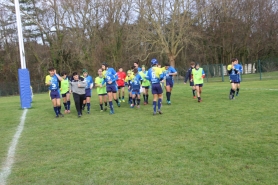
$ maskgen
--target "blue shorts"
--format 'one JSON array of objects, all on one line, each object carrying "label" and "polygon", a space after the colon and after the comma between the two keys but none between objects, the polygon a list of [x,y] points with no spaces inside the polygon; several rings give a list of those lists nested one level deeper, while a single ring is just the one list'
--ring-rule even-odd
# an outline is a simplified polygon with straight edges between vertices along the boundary
[{"label": "blue shorts", "polygon": [[66,97],[67,94],[69,94],[69,91],[65,92],[67,93],[62,94],[62,97]]},{"label": "blue shorts", "polygon": [[162,88],[160,83],[154,83],[156,84],[152,84],[152,94],[162,94],[163,92]]},{"label": "blue shorts", "polygon": [[203,87],[203,84],[195,84],[195,86],[202,87]]},{"label": "blue shorts", "polygon": [[91,89],[89,88],[87,89],[85,89],[85,97],[91,97]]},{"label": "blue shorts", "polygon": [[107,93],[112,92],[113,93],[117,93],[117,89],[115,85],[110,85],[106,87],[106,89]]},{"label": "blue shorts", "polygon": [[190,86],[195,86],[193,80],[191,83],[190,81]]},{"label": "blue shorts", "polygon": [[140,89],[133,89],[132,91],[132,95],[140,95]]},{"label": "blue shorts", "polygon": [[60,94],[58,90],[51,90],[50,95],[51,99],[60,99]]},{"label": "blue shorts", "polygon": [[170,86],[172,88],[174,84],[173,80],[171,78],[170,80],[166,80],[166,86]]}]

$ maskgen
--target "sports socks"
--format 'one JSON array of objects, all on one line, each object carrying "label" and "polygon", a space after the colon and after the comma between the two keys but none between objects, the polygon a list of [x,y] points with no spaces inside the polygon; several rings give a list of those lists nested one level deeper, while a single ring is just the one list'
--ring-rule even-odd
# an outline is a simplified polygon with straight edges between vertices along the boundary
[{"label": "sports socks", "polygon": [[66,110],[70,110],[70,101],[67,101],[67,107],[68,109]]},{"label": "sports socks", "polygon": [[68,110],[67,102],[65,102],[63,103],[65,110]]},{"label": "sports socks", "polygon": [[58,108],[57,107],[53,107],[54,111],[57,117],[59,115],[58,110]]},{"label": "sports socks", "polygon": [[90,103],[87,103],[87,111],[90,111]]},{"label": "sports socks", "polygon": [[158,100],[158,110],[162,109],[161,108],[162,100],[160,97]]},{"label": "sports socks", "polygon": [[137,98],[137,105],[140,105],[140,99]]},{"label": "sports socks", "polygon": [[146,101],[146,95],[144,93],[143,97],[145,103]]},{"label": "sports socks", "polygon": [[[103,104],[98,104],[100,105],[100,109],[103,110]],[[106,104],[107,104],[107,103],[106,102]]]},{"label": "sports socks", "polygon": [[118,104],[119,103],[117,98],[116,100],[115,98],[115,102]]},{"label": "sports socks", "polygon": [[122,96],[122,100],[124,100],[124,96]]},{"label": "sports socks", "polygon": [[150,95],[146,95],[146,101],[148,104],[148,96]]},{"label": "sports socks", "polygon": [[154,101],[153,102],[153,109],[155,113],[156,111],[156,103],[158,102]]},{"label": "sports socks", "polygon": [[109,105],[111,110],[113,110],[113,102],[111,101],[109,101]]},{"label": "sports socks", "polygon": [[192,90],[193,96],[195,96],[195,90]]},{"label": "sports socks", "polygon": [[61,106],[57,106],[58,115],[59,114],[61,114],[61,111],[60,113],[61,109]]},{"label": "sports socks", "polygon": [[107,102],[105,102],[105,106],[107,106]]},{"label": "sports socks", "polygon": [[133,104],[133,105],[137,104],[134,102],[137,100],[134,98],[132,98]]},{"label": "sports socks", "polygon": [[171,92],[166,92],[167,101],[170,101]]},{"label": "sports socks", "polygon": [[230,96],[231,94],[233,99],[235,92],[232,88],[230,91]]}]

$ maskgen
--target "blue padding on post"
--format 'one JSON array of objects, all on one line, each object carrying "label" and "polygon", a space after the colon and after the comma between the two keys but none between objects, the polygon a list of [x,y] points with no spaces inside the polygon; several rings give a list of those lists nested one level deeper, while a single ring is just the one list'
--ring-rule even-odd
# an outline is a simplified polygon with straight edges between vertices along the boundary
[{"label": "blue padding on post", "polygon": [[31,95],[32,97],[31,90],[30,77],[28,69],[18,69],[18,78],[20,97],[21,104],[21,108],[31,108],[31,104],[32,100]]}]

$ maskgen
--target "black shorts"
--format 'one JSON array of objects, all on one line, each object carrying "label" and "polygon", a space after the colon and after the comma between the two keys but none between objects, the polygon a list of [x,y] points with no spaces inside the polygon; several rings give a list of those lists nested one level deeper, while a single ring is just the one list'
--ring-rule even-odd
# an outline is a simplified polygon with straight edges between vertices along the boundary
[{"label": "black shorts", "polygon": [[142,88],[149,89],[149,86],[142,86]]},{"label": "black shorts", "polygon": [[67,94],[69,94],[69,91],[65,92],[67,93],[62,94],[62,97],[66,97]]},{"label": "black shorts", "polygon": [[98,96],[106,96],[108,94],[106,93],[102,94],[98,94]]},{"label": "black shorts", "polygon": [[195,86],[202,87],[203,87],[203,84],[195,84]]},{"label": "black shorts", "polygon": [[190,82],[190,86],[195,86],[194,83],[195,82]]},{"label": "black shorts", "polygon": [[118,86],[118,89],[124,88],[126,86]]}]

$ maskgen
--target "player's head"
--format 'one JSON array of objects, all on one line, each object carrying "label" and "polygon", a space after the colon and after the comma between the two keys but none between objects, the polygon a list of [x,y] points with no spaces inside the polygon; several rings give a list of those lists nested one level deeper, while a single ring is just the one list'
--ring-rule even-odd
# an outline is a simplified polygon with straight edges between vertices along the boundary
[{"label": "player's head", "polygon": [[142,71],[145,71],[145,65],[142,65],[141,67]]},{"label": "player's head", "polygon": [[195,65],[195,69],[199,69],[200,65],[201,64],[197,63]]},{"label": "player's head", "polygon": [[231,61],[232,64],[237,64],[238,63],[238,59],[236,58],[232,58]]},{"label": "player's head", "polygon": [[137,62],[134,62],[134,67],[137,68],[138,68],[139,64],[138,60]]},{"label": "player's head", "polygon": [[62,78],[64,78],[64,80],[67,76],[67,74],[64,70],[61,74]]},{"label": "player's head", "polygon": [[118,71],[121,72],[123,71],[123,68],[121,67],[120,66]]},{"label": "player's head", "polygon": [[134,69],[133,70],[134,74],[137,74],[138,73],[138,69],[136,68]]},{"label": "player's head", "polygon": [[52,76],[55,74],[55,68],[54,67],[50,67],[48,70],[48,71],[51,77]]},{"label": "player's head", "polygon": [[192,68],[196,67],[195,66],[195,62],[194,61],[190,62],[191,69]]},{"label": "player's head", "polygon": [[170,64],[168,63],[165,64],[165,68],[167,71],[170,66]]},{"label": "player's head", "polygon": [[102,73],[103,71],[101,67],[99,70],[98,68],[98,75],[101,76],[102,76]]},{"label": "player's head", "polygon": [[128,69],[127,74],[129,77],[132,73],[132,71],[130,70],[129,71]]},{"label": "player's head", "polygon": [[151,61],[151,66],[157,66],[158,64],[158,63],[157,59],[153,58]]},{"label": "player's head", "polygon": [[73,80],[78,80],[79,78],[79,76],[77,72],[73,72],[72,76]]},{"label": "player's head", "polygon": [[108,68],[108,64],[105,62],[103,62],[101,68],[103,69],[101,70],[106,70]]},{"label": "player's head", "polygon": [[88,72],[87,69],[83,69],[82,72],[84,77],[87,77],[88,76]]}]

